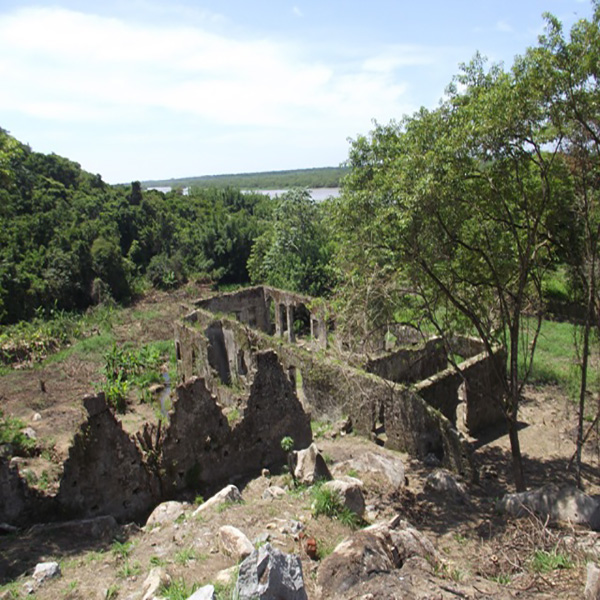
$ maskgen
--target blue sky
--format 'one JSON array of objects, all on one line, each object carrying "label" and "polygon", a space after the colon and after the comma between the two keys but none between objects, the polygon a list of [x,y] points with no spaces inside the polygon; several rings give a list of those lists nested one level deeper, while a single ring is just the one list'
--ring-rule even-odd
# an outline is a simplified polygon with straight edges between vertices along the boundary
[{"label": "blue sky", "polygon": [[0,126],[36,150],[64,155],[111,183],[198,175],[288,169],[338,165],[348,157],[348,138],[370,131],[373,121],[386,122],[423,107],[435,107],[461,62],[468,62],[476,51],[510,67],[514,56],[535,43],[545,24],[541,14],[547,10],[560,18],[567,29],[578,19],[590,17],[592,8],[588,0],[431,0],[425,1],[253,0],[150,0],[56,1],[0,0]]}]

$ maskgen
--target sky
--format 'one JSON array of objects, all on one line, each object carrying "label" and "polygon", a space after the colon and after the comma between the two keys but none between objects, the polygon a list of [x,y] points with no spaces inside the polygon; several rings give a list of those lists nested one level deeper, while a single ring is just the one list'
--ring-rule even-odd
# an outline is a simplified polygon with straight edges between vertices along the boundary
[{"label": "sky", "polygon": [[372,130],[374,120],[383,124],[424,107],[435,108],[461,64],[469,61],[476,51],[510,68],[514,57],[536,43],[544,28],[543,12],[550,11],[562,21],[567,31],[576,20],[591,17],[592,7],[588,0],[288,0],[38,0],[0,0],[0,126],[36,151],[64,155],[110,183],[216,174],[337,166],[348,158],[349,140]]}]

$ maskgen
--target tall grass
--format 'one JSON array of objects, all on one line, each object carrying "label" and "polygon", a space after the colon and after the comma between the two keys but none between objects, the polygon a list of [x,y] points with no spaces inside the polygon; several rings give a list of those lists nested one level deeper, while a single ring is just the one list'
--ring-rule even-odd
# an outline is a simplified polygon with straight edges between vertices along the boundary
[{"label": "tall grass", "polygon": [[[534,385],[556,385],[560,387],[574,400],[578,395],[581,374],[580,367],[581,362],[580,347],[581,327],[567,322],[555,322],[544,320],[542,325],[528,382]],[[588,374],[588,389],[591,391],[599,389],[600,378],[597,366],[599,355],[598,343],[592,349],[591,363]],[[523,341],[522,348],[531,342],[531,336],[534,325],[533,319],[524,321]],[[520,375],[523,376],[525,369],[525,354],[521,350]]]}]

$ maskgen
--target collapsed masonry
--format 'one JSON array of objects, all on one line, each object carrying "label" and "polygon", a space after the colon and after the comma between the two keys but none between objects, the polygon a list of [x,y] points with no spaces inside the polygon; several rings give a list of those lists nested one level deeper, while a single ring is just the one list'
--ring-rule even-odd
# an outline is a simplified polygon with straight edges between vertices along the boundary
[{"label": "collapsed masonry", "polygon": [[254,369],[247,392],[238,394],[236,419],[228,418],[225,410],[201,378],[193,377],[178,386],[166,428],[148,424],[135,436],[129,436],[105,401],[103,394],[86,397],[83,402],[89,416],[75,437],[65,464],[58,494],[53,497],[36,494],[4,459],[0,459],[0,521],[18,525],[54,519],[68,519],[110,515],[121,521],[143,521],[157,504],[187,492],[211,493],[227,482],[239,480],[258,473],[262,468],[283,465],[286,457],[280,443],[284,436],[293,436],[297,448],[307,447],[312,439],[309,416],[305,413],[288,378],[274,352],[267,350],[254,354]]},{"label": "collapsed masonry", "polygon": [[223,484],[286,462],[280,439],[290,435],[299,449],[311,444],[310,413],[316,418],[350,416],[357,432],[375,436],[387,446],[423,458],[433,454],[445,466],[473,480],[476,476],[467,442],[457,429],[459,405],[465,408],[465,424],[471,434],[501,419],[500,402],[503,355],[488,356],[476,340],[462,338],[452,341],[452,352],[465,358],[456,369],[448,367],[448,351],[438,338],[419,343],[404,334],[403,345],[374,358],[356,357],[344,363],[327,349],[332,325],[324,305],[306,297],[266,287],[256,287],[198,302],[196,310],[174,326],[179,383],[166,426],[148,424],[133,437],[127,434],[101,394],[84,398],[87,419],[74,439],[57,494],[50,497],[28,487],[16,468],[0,457],[0,521],[20,525],[41,521],[111,515],[122,521],[143,520],[158,503],[193,491],[208,494]]}]

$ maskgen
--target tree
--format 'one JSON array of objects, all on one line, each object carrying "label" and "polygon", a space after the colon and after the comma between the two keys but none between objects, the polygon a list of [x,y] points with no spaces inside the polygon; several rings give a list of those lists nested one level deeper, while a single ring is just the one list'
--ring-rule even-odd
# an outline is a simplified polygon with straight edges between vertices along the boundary
[{"label": "tree", "polygon": [[331,250],[328,240],[325,223],[322,217],[323,209],[315,203],[307,190],[295,189],[283,195],[274,211],[272,226],[255,240],[248,262],[248,272],[253,283],[264,283],[284,289],[319,296],[327,292],[331,284],[331,272],[329,266]]},{"label": "tree", "polygon": [[548,106],[548,117],[561,141],[574,186],[576,215],[578,222],[576,242],[566,245],[564,253],[580,296],[577,300],[586,307],[582,329],[578,421],[575,461],[577,485],[581,487],[581,463],[584,440],[583,425],[587,392],[591,333],[593,327],[600,328],[599,292],[600,208],[600,91],[598,87],[600,52],[600,2],[593,1],[594,13],[591,21],[581,20],[572,27],[568,40],[564,34],[560,21],[552,15],[546,14],[546,30],[537,47],[529,50],[523,62],[526,68],[538,82],[544,82],[539,86]]},{"label": "tree", "polygon": [[[345,194],[338,205],[337,224],[343,236],[341,253],[355,270],[378,271],[388,280],[395,275],[397,288],[411,289],[410,300],[416,299],[442,333],[449,324],[476,332],[492,356],[501,341],[509,351],[503,408],[510,436],[515,484],[520,491],[525,485],[518,435],[519,398],[530,367],[541,322],[541,282],[553,259],[554,237],[559,233],[570,195],[558,185],[566,173],[539,99],[517,69],[507,73],[497,66],[486,71],[483,59],[477,55],[449,88],[446,100],[434,111],[423,110],[398,124],[376,127],[369,137],[361,137],[352,144],[349,163],[352,171],[345,181]],[[523,322],[524,313],[537,315],[532,325]],[[531,343],[523,347],[523,336],[532,328]]]}]

